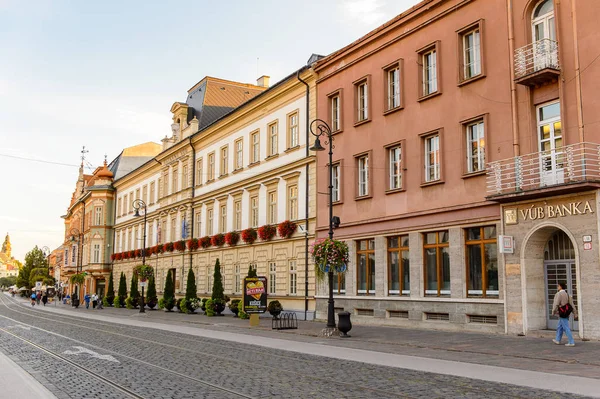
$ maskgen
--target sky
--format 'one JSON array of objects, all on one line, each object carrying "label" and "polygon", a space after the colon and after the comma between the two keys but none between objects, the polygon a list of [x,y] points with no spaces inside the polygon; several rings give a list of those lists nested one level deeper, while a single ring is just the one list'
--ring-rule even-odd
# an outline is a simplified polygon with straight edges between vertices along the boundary
[{"label": "sky", "polygon": [[149,141],[157,142],[170,133],[171,105],[176,101],[185,101],[188,89],[207,75],[254,85],[260,75],[270,75],[272,84],[305,64],[312,53],[327,55],[348,44],[416,4],[419,0],[271,0],[185,1],[136,0],[126,1],[0,0],[0,239],[9,232],[14,258],[21,260],[35,246],[54,249],[62,243],[64,235],[63,220],[77,179],[82,147],[86,147],[86,174],[101,165],[106,154],[109,162],[117,156],[123,148]]}]

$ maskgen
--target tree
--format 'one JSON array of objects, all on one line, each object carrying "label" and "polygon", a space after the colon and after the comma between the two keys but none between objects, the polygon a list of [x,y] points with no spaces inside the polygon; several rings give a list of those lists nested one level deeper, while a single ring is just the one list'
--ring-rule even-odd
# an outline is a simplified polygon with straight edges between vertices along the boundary
[{"label": "tree", "polygon": [[165,308],[169,311],[171,311],[175,304],[174,290],[174,286],[172,274],[170,269],[167,276],[163,293],[163,297],[159,303],[160,308]]},{"label": "tree", "polygon": [[213,301],[217,299],[224,301],[224,297],[223,290],[224,292],[222,281],[222,276],[220,270],[220,263],[218,258],[215,263],[214,272],[212,292],[212,297]]},{"label": "tree", "polygon": [[197,289],[195,279],[195,275],[192,268],[190,267],[188,272],[186,289],[186,293],[185,298],[188,300],[196,299],[197,297]]},{"label": "tree", "polygon": [[130,297],[132,298],[134,307],[137,307],[139,302],[140,296],[141,296],[138,287],[138,278],[136,273],[133,273],[132,276],[130,290]]},{"label": "tree", "polygon": [[105,296],[108,302],[108,303],[112,304],[114,301],[115,293],[114,295],[114,290],[113,273],[111,272],[109,279],[107,291]]},{"label": "tree", "polygon": [[[47,274],[48,268],[47,260],[42,250],[35,246],[32,250],[27,253],[25,257],[25,265],[20,269],[19,274],[17,278],[17,284],[20,288],[24,286],[28,289],[35,285],[35,281],[32,283],[30,282],[31,278],[31,273],[33,269],[45,268],[46,272],[45,277],[51,277]],[[41,280],[43,281],[43,277]]]},{"label": "tree", "polygon": [[0,278],[0,286],[7,287],[9,287],[15,285],[17,281],[17,276],[7,276],[9,277],[4,277]]},{"label": "tree", "polygon": [[148,308],[153,309],[156,304],[158,299],[157,298],[155,282],[154,274],[149,278],[148,283],[148,288],[146,296],[146,304],[150,307]]},{"label": "tree", "polygon": [[122,271],[120,278],[118,293],[119,306],[121,307],[124,306],[127,295],[126,278],[124,273]]}]

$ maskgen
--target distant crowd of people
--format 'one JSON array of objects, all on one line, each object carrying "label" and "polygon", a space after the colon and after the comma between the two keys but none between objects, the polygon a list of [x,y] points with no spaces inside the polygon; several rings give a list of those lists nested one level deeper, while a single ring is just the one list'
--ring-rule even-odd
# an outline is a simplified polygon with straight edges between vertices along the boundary
[{"label": "distant crowd of people", "polygon": [[[103,309],[103,305],[101,297],[95,293],[92,294],[86,293],[84,297],[84,301],[86,309],[90,309],[89,308],[91,302],[93,309]],[[32,306],[39,305],[41,301],[45,307],[48,302],[48,294],[44,291],[37,291],[32,293],[30,297]],[[58,302],[62,301],[63,304],[71,304],[73,300],[77,300],[77,294],[74,293],[72,298],[68,293],[65,295],[60,291],[56,294]]]}]

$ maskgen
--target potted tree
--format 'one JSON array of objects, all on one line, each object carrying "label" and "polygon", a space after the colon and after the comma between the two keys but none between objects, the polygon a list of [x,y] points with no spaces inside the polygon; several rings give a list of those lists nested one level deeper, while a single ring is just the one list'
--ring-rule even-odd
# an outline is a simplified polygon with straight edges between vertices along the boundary
[{"label": "potted tree", "polygon": [[122,271],[120,278],[118,291],[118,295],[115,298],[113,302],[114,307],[119,308],[123,307],[125,305],[125,301],[127,296],[126,282],[126,278],[123,272]]},{"label": "potted tree", "polygon": [[240,299],[232,299],[228,306],[230,310],[234,315],[234,317],[238,317],[238,315]]},{"label": "potted tree", "polygon": [[[212,295],[211,297],[215,313],[220,316],[222,312],[225,308],[225,304],[223,291],[222,276],[220,270],[220,262],[217,258],[214,269],[213,284]],[[207,306],[208,309],[208,303]]]},{"label": "potted tree", "polygon": [[169,270],[166,280],[164,289],[163,296],[159,301],[159,308],[164,310],[170,313],[175,305],[174,286],[173,278]]},{"label": "potted tree", "polygon": [[137,308],[139,301],[140,295],[138,287],[138,277],[135,271],[132,275],[130,289],[130,294],[129,296],[130,300],[130,304],[133,308]]},{"label": "potted tree", "polygon": [[189,268],[187,279],[186,290],[186,294],[184,300],[181,302],[185,304],[185,309],[186,313],[194,313],[198,306],[197,291],[195,280],[195,275],[192,268]]},{"label": "potted tree", "polygon": [[107,289],[106,294],[103,299],[103,305],[108,307],[111,306],[114,301],[115,296],[114,291],[113,272],[109,276],[108,288]]},{"label": "potted tree", "polygon": [[149,308],[150,310],[154,310],[154,308],[157,304],[158,301],[156,291],[155,283],[155,279],[153,275],[149,278],[148,283],[148,288],[146,296],[146,304]]},{"label": "potted tree", "polygon": [[274,319],[278,319],[279,315],[283,310],[283,308],[281,304],[278,300],[272,300],[274,301],[270,301],[267,307],[267,309]]}]

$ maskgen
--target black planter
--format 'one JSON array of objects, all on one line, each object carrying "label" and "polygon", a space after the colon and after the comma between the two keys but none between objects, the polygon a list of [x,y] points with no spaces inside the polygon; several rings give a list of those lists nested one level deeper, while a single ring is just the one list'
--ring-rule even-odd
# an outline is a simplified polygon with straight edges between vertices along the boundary
[{"label": "black planter", "polygon": [[225,304],[220,304],[218,303],[214,305],[214,307],[215,311],[218,316],[221,316],[221,314],[224,310],[225,308]]},{"label": "black planter", "polygon": [[339,319],[338,324],[338,330],[343,333],[342,338],[347,338],[351,336],[346,333],[349,332],[352,328],[352,324],[350,318],[350,312],[341,312],[337,314]]},{"label": "black planter", "polygon": [[281,310],[270,310],[269,313],[274,317],[272,318],[277,319],[279,316],[281,312]]}]

